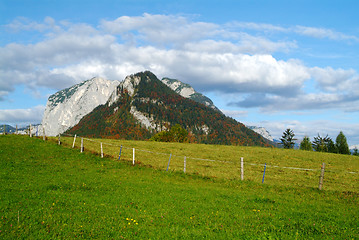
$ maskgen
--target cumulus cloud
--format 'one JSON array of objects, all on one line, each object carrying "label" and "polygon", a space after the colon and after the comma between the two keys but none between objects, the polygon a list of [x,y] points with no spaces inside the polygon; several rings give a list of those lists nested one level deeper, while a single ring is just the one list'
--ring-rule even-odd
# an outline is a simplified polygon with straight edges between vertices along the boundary
[{"label": "cumulus cloud", "polygon": [[[269,24],[241,23],[216,24],[196,21],[188,17],[172,15],[157,15],[146,14],[135,17],[124,16],[113,20],[102,20],[97,27],[86,24],[75,24],[67,22],[57,22],[49,17],[40,23],[25,19],[17,19],[5,27],[14,31],[32,31],[47,32],[40,41],[30,44],[11,43],[0,48],[0,101],[19,84],[57,89],[61,89],[95,76],[121,80],[127,75],[144,70],[151,70],[160,77],[168,76],[177,78],[192,85],[201,92],[215,90],[224,94],[235,93],[242,96],[230,104],[247,108],[253,107],[268,111],[340,107],[348,111],[357,111],[353,104],[358,102],[359,77],[355,70],[313,67],[309,67],[297,59],[282,60],[276,59],[271,53],[276,52],[289,52],[298,47],[296,41],[286,40],[273,41],[265,35],[252,35],[242,30],[247,29],[268,32],[291,32],[316,37],[321,36],[337,40],[350,38],[332,31],[298,26],[286,28]],[[314,80],[316,89],[311,92],[306,92],[305,83]],[[322,35],[313,34],[322,31]]]},{"label": "cumulus cloud", "polygon": [[355,70],[351,69],[347,70],[341,69],[334,69],[330,67],[322,68],[315,67],[310,69],[310,71],[313,76],[317,81],[318,86],[325,91],[332,92],[340,91],[345,92],[350,92],[355,89],[358,89],[359,85],[359,76]]},{"label": "cumulus cloud", "polygon": [[41,122],[42,118],[45,108],[45,106],[41,105],[32,108],[24,109],[0,109],[0,122],[4,122],[12,124],[13,123],[26,124],[33,123],[37,123]]},{"label": "cumulus cloud", "polygon": [[136,34],[139,39],[163,45],[179,45],[191,41],[201,39],[208,37],[213,37],[219,33],[220,26],[216,24],[203,22],[194,22],[187,18],[182,16],[166,15],[153,15],[145,13],[143,16],[132,17],[126,16],[120,17],[113,21],[102,20],[100,25],[103,30],[112,34],[121,35]]}]

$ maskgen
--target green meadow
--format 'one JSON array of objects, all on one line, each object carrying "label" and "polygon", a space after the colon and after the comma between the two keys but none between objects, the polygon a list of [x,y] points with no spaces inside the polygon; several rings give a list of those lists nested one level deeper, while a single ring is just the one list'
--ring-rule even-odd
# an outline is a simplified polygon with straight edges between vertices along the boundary
[{"label": "green meadow", "polygon": [[[200,239],[359,239],[359,157],[267,148],[203,145],[93,139],[84,139],[85,152],[79,153],[80,138],[76,139],[75,148],[72,148],[73,138],[61,138],[62,146],[57,145],[56,138],[51,138],[47,141],[26,136],[7,135],[0,137],[0,239]],[[323,190],[318,190],[320,167],[324,161],[326,165]],[[244,157],[244,182],[240,178],[240,157]],[[102,142],[105,158],[100,158],[100,142]],[[265,179],[262,184],[264,162],[267,164]],[[131,164],[135,147],[135,167]],[[117,158],[122,144],[121,161]],[[186,157],[186,173],[183,172],[185,155]],[[168,171],[166,171],[170,154],[171,159]]]},{"label": "green meadow", "polygon": [[[135,164],[149,167],[161,170],[167,170],[168,162],[170,161],[168,171],[184,172],[184,157],[186,157],[186,173],[196,175],[207,178],[229,180],[241,180],[240,158],[242,157],[244,162],[244,179],[259,183],[261,183],[263,178],[264,164],[266,164],[266,171],[264,181],[266,185],[284,186],[300,188],[318,188],[320,172],[322,164],[325,163],[324,185],[323,189],[327,190],[350,191],[358,191],[359,187],[359,158],[355,156],[351,156],[336,154],[272,148],[215,145],[172,143],[164,143],[148,141],[134,141],[103,139],[95,139],[83,138],[84,152],[91,152],[100,156],[102,142],[104,155],[117,160],[121,151],[121,160],[132,163],[133,159],[133,148],[135,148]],[[74,137],[61,137],[62,145],[72,148]],[[76,137],[74,148],[80,149],[81,145],[81,137]],[[57,141],[57,138],[52,138],[53,141]]]}]

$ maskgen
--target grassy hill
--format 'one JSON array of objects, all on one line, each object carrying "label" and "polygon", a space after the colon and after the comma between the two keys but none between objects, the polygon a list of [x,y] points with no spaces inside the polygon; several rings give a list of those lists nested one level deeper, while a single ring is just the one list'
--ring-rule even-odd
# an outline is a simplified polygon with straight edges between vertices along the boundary
[{"label": "grassy hill", "polygon": [[[273,148],[232,146],[176,143],[163,143],[147,141],[134,141],[103,139],[92,139],[84,138],[85,151],[90,151],[99,154],[101,141],[103,144],[104,153],[113,158],[118,159],[121,144],[122,145],[121,160],[132,161],[133,148],[135,148],[135,158],[136,164],[150,166],[157,169],[166,170],[170,155],[172,153],[169,168],[170,171],[184,172],[184,156],[186,156],[186,173],[214,179],[235,180],[240,180],[240,158],[244,157],[244,179],[247,180],[261,183],[263,175],[264,164],[266,164],[265,184],[272,185],[316,189],[318,186],[321,167],[323,162],[326,166],[324,184],[324,190],[349,191],[358,191],[359,187],[359,157],[353,156],[335,154]],[[72,147],[73,141],[73,137],[61,138],[65,145]],[[75,147],[80,148],[81,141],[78,137],[75,143]]]},{"label": "grassy hill", "polygon": [[[249,177],[249,170],[245,181],[240,181],[235,177],[224,176],[212,178],[201,172],[191,173],[189,167],[195,163],[194,156],[204,156],[208,154],[211,159],[232,161],[242,156],[254,163],[275,157],[288,160],[286,167],[301,158],[298,151],[288,151],[277,149],[251,148],[184,144],[180,145],[146,142],[123,142],[123,159],[131,160],[130,147],[145,150],[176,154],[185,153],[188,157],[188,175],[173,170],[166,172],[137,165],[133,166],[127,161],[116,161],[112,158],[104,158],[88,153],[91,148],[85,139],[85,153],[80,153],[78,149],[67,148],[73,143],[70,138],[64,139],[64,146],[58,146],[53,142],[24,136],[0,135],[0,239],[28,238],[33,239],[62,239],[85,238],[118,239],[196,239],[200,238],[223,239],[359,239],[358,228],[358,188],[351,190],[342,189],[319,191],[314,187],[305,187],[274,184],[275,180],[267,181],[263,184]],[[358,167],[358,160],[347,156],[343,161],[355,161],[342,169],[334,158],[328,165],[334,169],[352,171]],[[312,168],[324,159],[330,159],[329,155],[309,155]],[[141,157],[139,149],[136,158],[145,165],[148,154]],[[357,187],[358,175],[353,178],[353,187]],[[169,156],[163,155],[166,166]],[[204,166],[206,170],[214,167]],[[268,151],[274,151],[268,157]],[[106,144],[105,153],[109,151]]]}]

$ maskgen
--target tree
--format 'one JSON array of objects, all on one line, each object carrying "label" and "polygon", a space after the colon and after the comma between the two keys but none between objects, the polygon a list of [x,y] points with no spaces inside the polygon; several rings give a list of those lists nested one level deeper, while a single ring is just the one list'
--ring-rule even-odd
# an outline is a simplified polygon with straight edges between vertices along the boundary
[{"label": "tree", "polygon": [[359,156],[358,148],[356,146],[353,151],[353,156]]},{"label": "tree", "polygon": [[171,128],[170,132],[172,133],[174,141],[177,142],[183,142],[187,141],[188,133],[185,129],[184,129],[178,124],[177,124],[172,127]]},{"label": "tree", "polygon": [[326,143],[328,140],[328,136],[327,136],[323,138],[318,134],[318,136],[313,138],[315,139],[314,140],[312,144],[313,149],[318,152],[328,152],[328,148]]},{"label": "tree", "polygon": [[151,138],[151,140],[155,141],[166,142],[186,142],[188,139],[188,132],[184,129],[178,124],[174,125],[174,127],[173,125],[169,131],[163,131],[158,133]]},{"label": "tree", "polygon": [[281,139],[279,139],[283,142],[281,143],[285,149],[292,149],[294,147],[295,143],[295,142],[293,141],[298,140],[294,138],[295,134],[294,134],[293,130],[289,129],[286,129],[283,133],[283,135]]},{"label": "tree", "polygon": [[330,153],[338,153],[338,149],[337,146],[336,146],[331,138],[328,138],[326,142],[327,147],[327,151]]},{"label": "tree", "polygon": [[312,144],[308,136],[305,136],[300,144],[300,149],[303,150],[309,151],[313,151]]},{"label": "tree", "polygon": [[314,137],[314,140],[312,144],[314,150],[320,152],[326,152],[333,153],[337,153],[338,151],[336,146],[331,138],[327,136],[323,138],[318,133],[318,137]]},{"label": "tree", "polygon": [[349,146],[348,146],[346,137],[345,136],[342,131],[341,131],[338,135],[336,139],[336,147],[338,151],[339,154],[350,154]]}]

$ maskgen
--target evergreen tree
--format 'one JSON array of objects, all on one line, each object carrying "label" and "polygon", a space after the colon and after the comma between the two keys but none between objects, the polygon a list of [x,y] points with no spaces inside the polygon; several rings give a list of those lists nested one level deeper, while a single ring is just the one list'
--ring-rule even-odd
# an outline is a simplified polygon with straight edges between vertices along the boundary
[{"label": "evergreen tree", "polygon": [[294,147],[295,143],[295,142],[293,141],[298,140],[294,138],[295,134],[294,134],[293,130],[289,129],[286,129],[283,133],[283,135],[281,139],[279,139],[283,142],[281,143],[285,149],[292,149]]},{"label": "evergreen tree", "polygon": [[300,144],[300,149],[302,150],[313,151],[312,144],[308,136],[305,136]]},{"label": "evergreen tree", "polygon": [[327,136],[323,138],[318,133],[318,137],[314,137],[314,140],[312,144],[314,150],[320,152],[338,153],[338,150],[336,145],[331,138]]},{"label": "evergreen tree", "polygon": [[328,138],[326,141],[327,149],[329,153],[338,153],[338,149],[337,146],[336,146],[331,138]]},{"label": "evergreen tree", "polygon": [[318,137],[314,137],[314,140],[312,144],[313,149],[318,152],[328,152],[328,148],[326,143],[328,139],[328,136],[327,136],[324,138],[322,138],[318,133]]},{"label": "evergreen tree", "polygon": [[353,151],[353,155],[355,156],[359,156],[359,153],[357,148],[355,147]]},{"label": "evergreen tree", "polygon": [[338,134],[338,135],[336,139],[336,146],[339,154],[350,154],[349,146],[348,146],[346,137],[345,136],[342,131]]}]

